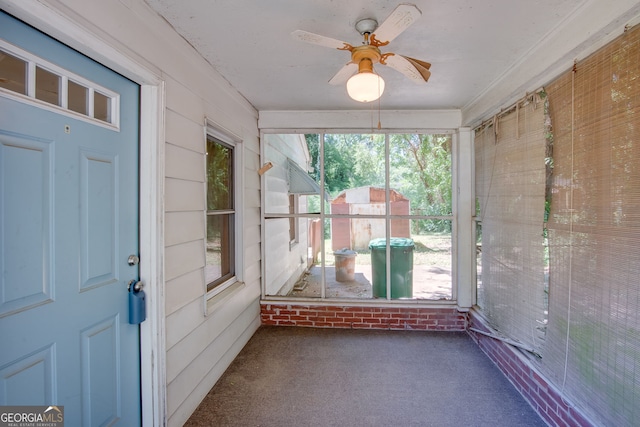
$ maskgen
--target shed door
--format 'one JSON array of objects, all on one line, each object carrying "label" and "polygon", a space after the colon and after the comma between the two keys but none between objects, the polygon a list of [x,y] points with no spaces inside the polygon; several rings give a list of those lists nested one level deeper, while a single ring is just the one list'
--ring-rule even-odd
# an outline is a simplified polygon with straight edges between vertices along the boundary
[{"label": "shed door", "polygon": [[[12,62],[0,66],[5,75],[0,77],[0,306],[0,405],[63,405],[66,426],[141,425],[139,325],[129,325],[127,282],[138,277],[138,267],[127,263],[129,254],[138,254],[138,120],[139,86],[7,15],[0,12],[0,48],[4,47],[0,60]],[[26,60],[26,89],[20,94],[20,60]],[[6,55],[12,48],[15,55]]]},{"label": "shed door", "polygon": [[[384,219],[377,219],[365,218],[367,219],[351,218],[351,228],[352,248],[361,249],[367,249],[370,241],[376,238],[382,238],[386,237],[386,228]],[[349,204],[350,210],[349,214],[356,215],[384,215],[386,211],[386,207],[384,203],[354,203]]]}]

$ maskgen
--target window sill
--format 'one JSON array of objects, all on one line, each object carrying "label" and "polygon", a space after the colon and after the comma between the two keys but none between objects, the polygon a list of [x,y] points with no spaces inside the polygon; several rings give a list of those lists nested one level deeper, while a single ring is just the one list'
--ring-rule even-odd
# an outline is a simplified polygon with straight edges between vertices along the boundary
[{"label": "window sill", "polygon": [[245,287],[245,283],[240,281],[236,281],[231,283],[223,289],[215,289],[209,292],[205,296],[205,316],[209,315],[219,307],[222,303],[226,301],[230,298],[235,294]]}]

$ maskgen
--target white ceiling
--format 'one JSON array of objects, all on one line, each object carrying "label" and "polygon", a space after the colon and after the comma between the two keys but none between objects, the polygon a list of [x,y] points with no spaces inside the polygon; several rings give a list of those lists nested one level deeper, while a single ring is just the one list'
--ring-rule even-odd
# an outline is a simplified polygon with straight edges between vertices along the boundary
[{"label": "white ceiling", "polygon": [[[160,14],[193,46],[258,110],[352,110],[369,108],[369,104],[361,104],[347,97],[345,86],[331,86],[327,82],[350,58],[349,53],[294,40],[290,35],[293,30],[300,29],[348,42],[356,46],[363,39],[355,29],[355,23],[362,18],[375,18],[380,24],[400,2],[375,0],[147,0],[150,6]],[[588,0],[413,0],[422,13],[422,17],[387,46],[381,48],[382,52],[393,52],[430,62],[432,75],[428,83],[418,85],[391,68],[379,65],[375,70],[386,80],[386,89],[380,101],[381,109],[413,110],[434,109],[462,109],[472,102],[535,48],[537,44],[558,27]]]}]

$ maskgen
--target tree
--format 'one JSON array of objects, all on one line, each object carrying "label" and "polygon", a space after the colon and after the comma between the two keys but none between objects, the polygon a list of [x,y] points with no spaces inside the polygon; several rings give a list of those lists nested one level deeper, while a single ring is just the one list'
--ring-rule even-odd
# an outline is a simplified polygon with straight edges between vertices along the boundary
[{"label": "tree", "polygon": [[[452,140],[450,135],[389,134],[390,187],[411,200],[412,214],[421,215],[450,215],[452,211],[451,167],[452,151]],[[324,141],[324,168],[325,188],[334,197],[345,189],[367,186],[385,187],[385,134],[326,134]],[[320,182],[320,151],[319,134],[306,135],[308,147],[314,169],[311,175]],[[426,220],[419,223],[417,231],[446,231],[450,229],[450,221],[434,220]]]},{"label": "tree", "polygon": [[[384,135],[336,134],[326,134],[324,142],[324,165],[325,189],[334,197],[345,189],[369,185],[384,187]],[[310,175],[318,182],[320,181],[320,162],[319,155],[320,151],[319,134],[307,134],[306,138],[314,170]]]}]

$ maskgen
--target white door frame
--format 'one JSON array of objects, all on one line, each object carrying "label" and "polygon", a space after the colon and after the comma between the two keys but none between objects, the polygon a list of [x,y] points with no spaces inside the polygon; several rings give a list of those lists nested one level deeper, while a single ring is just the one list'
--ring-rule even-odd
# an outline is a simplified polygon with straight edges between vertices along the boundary
[{"label": "white door frame", "polygon": [[140,187],[139,212],[140,254],[141,262],[139,272],[141,280],[146,284],[147,320],[141,324],[141,386],[143,427],[166,426],[165,334],[163,258],[164,254],[163,226],[164,218],[163,195],[164,171],[164,127],[165,89],[163,80],[148,68],[125,55],[98,34],[91,31],[56,8],[58,6],[45,4],[46,0],[0,0],[0,7],[11,14],[123,75],[141,86],[140,143]]}]

